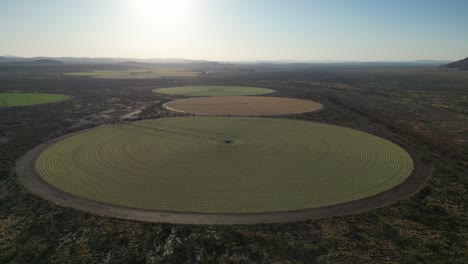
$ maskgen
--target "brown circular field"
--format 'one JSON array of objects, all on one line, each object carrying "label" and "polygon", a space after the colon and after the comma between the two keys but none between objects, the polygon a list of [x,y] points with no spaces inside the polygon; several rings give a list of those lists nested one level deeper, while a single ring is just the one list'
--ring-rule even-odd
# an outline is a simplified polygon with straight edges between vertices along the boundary
[{"label": "brown circular field", "polygon": [[191,113],[199,115],[222,115],[245,116],[266,116],[283,115],[310,112],[318,110],[324,107],[319,103],[313,101],[289,98],[273,97],[247,96],[226,96],[224,97],[204,97],[181,99],[169,102],[164,105],[165,108],[177,112]]}]

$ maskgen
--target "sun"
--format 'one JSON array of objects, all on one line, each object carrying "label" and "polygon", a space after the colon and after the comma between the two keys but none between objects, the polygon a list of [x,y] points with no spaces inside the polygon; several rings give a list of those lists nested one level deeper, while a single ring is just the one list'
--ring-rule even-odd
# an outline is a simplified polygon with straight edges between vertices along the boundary
[{"label": "sun", "polygon": [[187,19],[191,8],[193,0],[136,0],[132,1],[137,14],[136,15],[146,23],[150,23],[156,26],[171,27],[182,25]]}]

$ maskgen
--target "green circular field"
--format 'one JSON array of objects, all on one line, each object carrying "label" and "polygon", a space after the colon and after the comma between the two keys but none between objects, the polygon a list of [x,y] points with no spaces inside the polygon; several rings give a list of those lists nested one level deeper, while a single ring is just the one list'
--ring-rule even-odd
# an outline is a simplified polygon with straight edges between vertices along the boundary
[{"label": "green circular field", "polygon": [[311,122],[280,119],[255,118],[197,117],[183,117],[141,121],[133,123],[96,128],[64,139],[44,150],[35,161],[35,171],[48,183],[74,195],[109,204],[144,209],[183,212],[212,213],[251,213],[287,211],[323,207],[347,202],[371,196],[392,188],[401,183],[412,173],[413,163],[410,155],[397,145],[376,136],[348,128]]},{"label": "green circular field", "polygon": [[254,87],[240,86],[181,86],[179,87],[174,87],[162,88],[154,89],[153,92],[163,94],[173,95],[194,96],[231,96],[254,95],[260,95],[272,93],[275,91],[267,88]]},{"label": "green circular field", "polygon": [[69,96],[58,94],[34,93],[0,93],[0,107],[4,107],[25,106],[41,104],[56,102],[65,100],[69,98]]}]

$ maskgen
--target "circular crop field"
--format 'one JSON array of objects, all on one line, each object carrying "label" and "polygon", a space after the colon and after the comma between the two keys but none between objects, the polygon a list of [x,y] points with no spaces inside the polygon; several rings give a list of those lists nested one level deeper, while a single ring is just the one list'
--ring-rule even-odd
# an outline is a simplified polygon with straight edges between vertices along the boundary
[{"label": "circular crop field", "polygon": [[164,107],[170,110],[180,112],[191,113],[199,115],[222,115],[245,116],[267,116],[291,114],[301,113],[315,111],[322,108],[321,104],[313,101],[289,98],[273,97],[247,96],[230,96],[226,97],[201,97],[182,99],[169,102],[163,105]]},{"label": "circular crop field", "polygon": [[189,96],[193,97],[202,96],[231,96],[254,95],[258,95],[269,94],[274,92],[274,90],[266,88],[255,87],[239,86],[182,86],[178,87],[171,87],[154,89],[153,92],[162,94],[173,95]]},{"label": "circular crop field", "polygon": [[[411,156],[397,145],[376,136],[355,130],[326,124],[302,121],[264,118],[185,117],[150,120],[97,128],[62,138],[50,145],[42,145],[33,151],[31,157],[18,166],[20,176],[25,174],[23,167],[30,166],[40,179],[49,186],[31,187],[39,192],[52,189],[65,204],[96,202],[100,205],[94,208],[102,214],[113,211],[105,205],[143,210],[147,215],[150,211],[204,214],[250,214],[304,210],[327,207],[369,197],[391,189],[405,181],[414,170]],[[160,221],[172,221],[164,213]],[[123,217],[133,214],[128,212]]]},{"label": "circular crop field", "polygon": [[69,96],[58,94],[36,93],[0,93],[0,107],[28,106],[31,105],[43,104],[61,101],[65,100],[69,98]]}]

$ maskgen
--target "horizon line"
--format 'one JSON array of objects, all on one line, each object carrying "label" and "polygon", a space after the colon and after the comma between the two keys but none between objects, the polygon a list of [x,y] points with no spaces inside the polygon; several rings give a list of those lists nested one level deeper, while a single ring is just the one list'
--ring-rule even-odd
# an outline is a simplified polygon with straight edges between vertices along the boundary
[{"label": "horizon line", "polygon": [[202,59],[187,58],[181,57],[123,57],[95,56],[97,57],[89,56],[49,56],[45,55],[29,56],[5,55],[0,55],[0,58],[23,59],[35,59],[39,58],[60,59],[96,59],[131,60],[178,60],[195,61],[218,62],[231,62],[235,63],[250,62],[273,62],[296,63],[360,63],[383,62],[397,63],[408,62],[422,62],[426,61],[439,62],[452,62],[464,59],[465,58],[455,59],[429,59],[431,58],[423,59],[401,60],[387,59],[389,60],[347,60],[325,59],[258,59],[230,60]]}]

